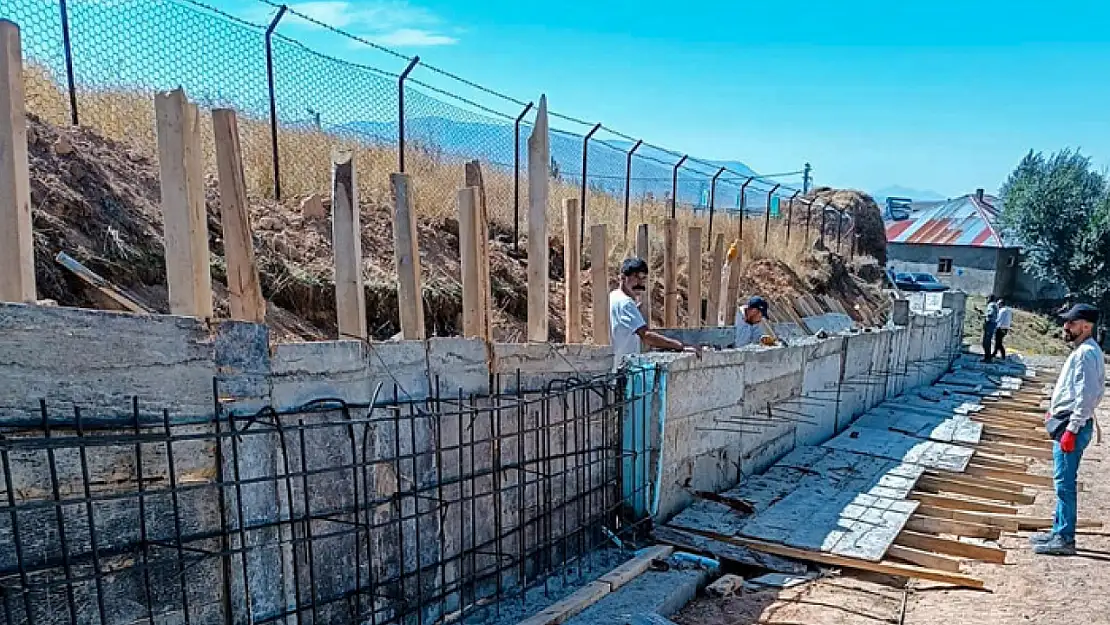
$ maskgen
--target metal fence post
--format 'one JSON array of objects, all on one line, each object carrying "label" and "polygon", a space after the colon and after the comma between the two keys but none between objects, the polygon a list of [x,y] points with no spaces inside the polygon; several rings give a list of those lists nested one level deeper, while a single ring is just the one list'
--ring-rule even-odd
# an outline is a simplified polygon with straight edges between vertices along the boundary
[{"label": "metal fence post", "polygon": [[270,121],[272,163],[274,190],[275,200],[281,200],[281,184],[278,139],[278,121],[277,117],[272,46],[272,36],[280,21],[288,9],[287,5],[281,5],[277,13],[270,23],[265,32],[266,65]]},{"label": "metal fence post", "polygon": [[79,125],[78,114],[78,106],[76,92],[75,75],[73,65],[67,0],[60,0],[60,12],[63,43],[64,58],[67,78],[67,83],[71,116],[71,124],[75,126]]},{"label": "metal fence post", "polygon": [[630,213],[630,192],[632,157],[644,141],[639,139],[628,152],[626,162],[626,168],[624,208],[624,218],[623,223],[624,239],[625,245],[627,245],[628,229]]},{"label": "metal fence post", "polygon": [[805,223],[805,231],[804,240],[807,246],[808,244],[808,239],[810,231],[810,225],[812,209],[814,200],[809,200],[807,203],[807,207]]},{"label": "metal fence post", "polygon": [[740,214],[739,233],[738,241],[739,239],[741,250],[743,245],[744,229],[744,224],[746,209],[746,190],[749,184],[754,180],[754,176],[749,176],[745,181],[741,187],[739,207]]},{"label": "metal fence post", "polygon": [[520,170],[520,126],[521,122],[534,105],[534,102],[529,102],[517,117],[514,124],[514,238],[513,240],[514,252],[519,252],[519,222],[520,196],[519,192]]},{"label": "metal fence post", "polygon": [[712,239],[713,225],[713,219],[715,211],[716,185],[719,177],[726,169],[725,167],[721,167],[711,179],[710,192],[710,202],[707,235],[707,251],[711,249],[713,238]]},{"label": "metal fence post", "polygon": [[597,123],[585,136],[583,142],[582,171],[581,190],[580,197],[579,250],[584,246],[584,235],[586,228],[586,209],[587,201],[588,167],[588,145],[590,140],[597,131],[602,127],[602,123]]},{"label": "metal fence post", "polygon": [[420,61],[420,56],[414,56],[400,75],[398,79],[398,160],[399,167],[398,171],[404,174],[405,168],[405,126],[404,83],[410,73]]},{"label": "metal fence post", "polygon": [[677,188],[678,170],[685,162],[688,158],[688,155],[685,155],[674,165],[672,177],[672,203],[671,218],[676,218],[677,200]]},{"label": "metal fence post", "polygon": [[763,241],[764,245],[767,245],[769,236],[769,226],[771,205],[771,201],[774,193],[781,187],[781,183],[774,186],[767,194],[767,202],[765,212],[765,220],[764,237]]},{"label": "metal fence post", "polygon": [[791,197],[789,201],[787,220],[786,239],[786,244],[789,245],[790,240],[793,206],[795,200],[802,191],[798,190]]}]

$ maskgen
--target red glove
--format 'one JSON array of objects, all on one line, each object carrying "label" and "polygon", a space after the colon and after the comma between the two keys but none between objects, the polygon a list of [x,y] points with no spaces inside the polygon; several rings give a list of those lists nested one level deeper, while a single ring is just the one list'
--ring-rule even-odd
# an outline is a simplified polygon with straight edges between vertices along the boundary
[{"label": "red glove", "polygon": [[1075,451],[1076,439],[1076,435],[1069,430],[1065,430],[1059,442],[1061,450],[1065,453],[1071,453]]}]

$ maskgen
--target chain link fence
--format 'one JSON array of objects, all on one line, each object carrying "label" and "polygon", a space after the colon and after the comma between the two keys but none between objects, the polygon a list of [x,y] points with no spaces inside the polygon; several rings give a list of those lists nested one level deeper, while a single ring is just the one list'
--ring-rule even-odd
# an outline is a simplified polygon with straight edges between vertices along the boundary
[{"label": "chain link fence", "polygon": [[[27,62],[28,110],[51,124],[79,124],[153,155],[155,151],[153,93],[180,87],[204,109],[226,107],[238,110],[248,189],[256,197],[293,201],[311,194],[326,194],[330,186],[331,154],[337,148],[356,149],[361,200],[374,206],[390,206],[389,173],[402,170],[412,176],[417,213],[432,220],[456,215],[456,191],[464,185],[463,164],[474,159],[481,163],[489,213],[495,227],[518,244],[526,229],[528,142],[536,107],[333,28],[285,6],[259,0],[233,15],[191,0],[45,0],[7,0],[0,15],[21,25]],[[730,240],[739,235],[739,214],[755,219],[770,199],[767,191],[780,180],[794,183],[802,171],[761,177],[737,163],[712,163],[659,147],[603,126],[552,111],[549,220],[553,233],[561,229],[564,199],[576,198],[583,213],[583,234],[594,224],[606,223],[616,248],[631,249],[637,224],[648,223],[657,234],[664,219],[671,216],[707,227],[713,213],[712,233],[725,233]],[[307,25],[347,43],[328,47],[342,53],[344,44],[379,59],[372,66],[325,54],[286,34],[302,32]],[[214,174],[215,164],[211,128],[205,127],[205,166]],[[784,184],[772,195],[787,199],[801,186]]]}]

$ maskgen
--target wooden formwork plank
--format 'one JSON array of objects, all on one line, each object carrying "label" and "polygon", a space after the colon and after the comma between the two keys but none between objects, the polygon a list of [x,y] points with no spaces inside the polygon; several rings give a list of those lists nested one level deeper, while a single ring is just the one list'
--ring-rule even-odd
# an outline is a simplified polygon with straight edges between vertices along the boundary
[{"label": "wooden formwork plank", "polygon": [[964,558],[968,558],[990,563],[1005,564],[1006,551],[1000,548],[972,544],[936,536],[909,531],[903,531],[896,539],[894,544]]},{"label": "wooden formwork plank", "polygon": [[591,227],[590,233],[591,239],[591,270],[593,325],[593,340],[595,345],[609,345],[611,341],[611,334],[608,299],[609,289],[609,274],[607,236],[607,226],[603,224],[596,224]]},{"label": "wooden formwork plank", "polygon": [[565,343],[582,343],[581,280],[580,276],[581,260],[581,219],[578,198],[565,198],[563,202],[564,216],[564,241],[565,313]]}]

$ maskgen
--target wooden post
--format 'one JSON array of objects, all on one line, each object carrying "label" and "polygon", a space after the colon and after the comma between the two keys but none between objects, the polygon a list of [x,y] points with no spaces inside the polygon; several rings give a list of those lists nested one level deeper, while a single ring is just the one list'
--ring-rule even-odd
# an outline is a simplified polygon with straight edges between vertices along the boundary
[{"label": "wooden post", "polygon": [[[649,225],[645,223],[639,225],[637,229],[636,248],[636,256],[645,261],[648,265],[650,270],[651,263],[649,233]],[[649,326],[651,325],[652,299],[653,285],[655,281],[654,276],[649,270],[645,294],[641,297],[640,306],[641,313]]]},{"label": "wooden post", "polygon": [[729,262],[729,274],[727,283],[726,298],[725,303],[726,313],[724,321],[724,325],[733,325],[738,306],[739,288],[739,283],[743,252],[743,242],[738,240],[736,254]]},{"label": "wooden post", "polygon": [[220,195],[221,219],[223,233],[231,318],[259,323],[265,323],[266,303],[262,295],[252,236],[237,120],[235,112],[229,109],[215,109],[212,114]]},{"label": "wooden post", "polygon": [[591,227],[591,260],[593,312],[593,333],[595,345],[609,345],[611,341],[611,335],[608,298],[609,292],[609,272],[608,261],[607,228],[605,224],[596,224]]},{"label": "wooden post", "polygon": [[714,246],[708,283],[709,288],[706,319],[706,326],[715,327],[720,326],[721,281],[725,258],[725,234],[718,234]]},{"label": "wooden post", "polygon": [[167,275],[170,310],[172,314],[211,317],[213,313],[203,175],[201,167],[199,113],[195,105],[189,103],[181,88],[156,94],[155,99]]},{"label": "wooden post", "polygon": [[548,131],[548,117],[546,96],[541,96],[533,131],[528,140],[528,177],[529,181],[528,244],[528,340],[532,342],[546,342],[548,338],[548,243],[546,218],[550,175],[550,149]]},{"label": "wooden post", "polygon": [[581,281],[580,277],[581,249],[579,202],[578,198],[566,198],[563,203],[565,217],[564,240],[564,272],[566,283],[565,295],[566,343],[582,343],[581,310]]},{"label": "wooden post", "polygon": [[463,335],[468,338],[481,337],[483,332],[483,323],[481,307],[481,278],[479,266],[479,255],[477,230],[480,208],[480,197],[477,187],[469,187],[459,190],[457,198],[459,226],[459,246],[463,295]]},{"label": "wooden post", "polygon": [[490,277],[489,228],[488,208],[483,177],[479,160],[474,160],[467,163],[464,167],[465,187],[477,187],[479,198],[478,220],[475,229],[477,237],[479,281],[479,309],[481,317],[481,337],[487,342],[492,340],[492,294]]},{"label": "wooden post", "polygon": [[8,20],[0,20],[0,301],[15,302],[33,302],[37,300],[35,277],[33,231],[30,192],[24,89],[23,85],[21,39],[18,26]]},{"label": "wooden post", "polygon": [[678,269],[677,246],[677,220],[673,218],[667,218],[664,223],[664,326],[668,328],[674,328],[678,325],[677,321],[678,303],[677,278]]},{"label": "wooden post", "polygon": [[425,331],[422,296],[421,266],[419,254],[416,221],[413,206],[413,199],[409,175],[404,173],[393,173],[390,177],[395,209],[394,216],[394,253],[398,282],[399,317],[403,339],[421,340],[426,337]]},{"label": "wooden post", "polygon": [[336,300],[339,337],[367,340],[368,336],[364,286],[362,268],[360,215],[357,192],[357,173],[354,152],[338,149],[332,152],[332,220]]},{"label": "wooden post", "polygon": [[691,328],[699,328],[702,324],[701,314],[702,270],[701,241],[702,228],[698,227],[689,227],[688,232],[688,320],[687,325]]}]

